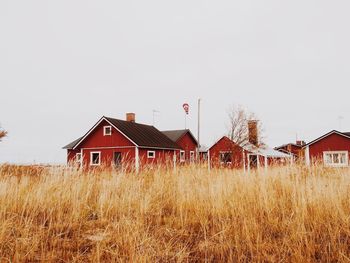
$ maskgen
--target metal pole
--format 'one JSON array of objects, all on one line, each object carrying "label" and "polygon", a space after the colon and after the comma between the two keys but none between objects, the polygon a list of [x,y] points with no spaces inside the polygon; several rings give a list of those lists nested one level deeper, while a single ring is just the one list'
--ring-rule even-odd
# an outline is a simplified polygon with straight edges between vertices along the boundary
[{"label": "metal pole", "polygon": [[200,106],[201,100],[199,97],[198,102],[198,120],[197,141],[198,145],[196,146],[198,147],[197,152],[197,156],[198,160],[200,160],[200,156],[199,158],[200,152]]}]

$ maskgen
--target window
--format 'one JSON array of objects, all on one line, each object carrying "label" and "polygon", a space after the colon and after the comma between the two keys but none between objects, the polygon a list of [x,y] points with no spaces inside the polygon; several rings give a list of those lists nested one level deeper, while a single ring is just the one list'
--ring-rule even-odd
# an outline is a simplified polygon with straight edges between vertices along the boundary
[{"label": "window", "polygon": [[193,162],[195,161],[195,153],[196,152],[192,151],[190,153],[190,161]]},{"label": "window", "polygon": [[99,152],[91,152],[90,155],[90,165],[94,166],[99,165],[100,165],[101,158],[100,157],[101,153]]},{"label": "window", "polygon": [[81,153],[77,153],[75,157],[75,162],[80,164],[81,162],[82,157]]},{"label": "window", "polygon": [[339,152],[324,152],[324,163],[326,166],[335,167],[339,167],[348,166],[349,162],[349,158],[348,153],[347,151],[341,151]]},{"label": "window", "polygon": [[185,151],[180,151],[180,162],[184,162],[185,160]]},{"label": "window", "polygon": [[202,161],[204,161],[208,160],[208,152],[207,154],[206,152],[202,154]]},{"label": "window", "polygon": [[231,164],[232,162],[232,153],[230,152],[220,152],[220,162],[224,164]]},{"label": "window", "polygon": [[114,152],[113,159],[113,163],[116,168],[120,168],[122,165],[122,153],[120,152]]},{"label": "window", "polygon": [[108,136],[112,135],[112,127],[110,126],[104,126],[104,136]]},{"label": "window", "polygon": [[147,158],[150,159],[154,159],[155,157],[155,151],[147,151]]}]

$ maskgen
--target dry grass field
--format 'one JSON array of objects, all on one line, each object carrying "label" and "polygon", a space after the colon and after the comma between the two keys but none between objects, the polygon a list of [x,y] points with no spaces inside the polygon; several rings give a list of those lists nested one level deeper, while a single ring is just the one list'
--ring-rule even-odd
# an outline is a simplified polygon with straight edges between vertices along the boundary
[{"label": "dry grass field", "polygon": [[247,175],[241,171],[213,170],[209,173],[204,167],[185,167],[175,171],[160,169],[145,171],[137,175],[118,173],[108,171],[85,173],[58,168],[22,167],[3,165],[0,169],[0,262],[214,262],[350,262],[350,170],[329,170],[319,167],[309,169],[302,167],[284,167]]}]

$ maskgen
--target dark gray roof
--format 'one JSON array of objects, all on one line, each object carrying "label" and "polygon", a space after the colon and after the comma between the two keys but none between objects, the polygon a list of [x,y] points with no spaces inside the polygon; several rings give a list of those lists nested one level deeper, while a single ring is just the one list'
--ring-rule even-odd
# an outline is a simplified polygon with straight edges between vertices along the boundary
[{"label": "dark gray roof", "polygon": [[197,141],[196,139],[193,135],[189,129],[185,129],[183,130],[174,130],[162,131],[162,133],[166,135],[166,136],[174,142],[178,142],[178,140],[182,138],[186,133],[189,133],[190,135],[196,143],[197,145]]},{"label": "dark gray roof", "polygon": [[186,134],[189,130],[170,130],[168,131],[162,131],[163,135],[164,134],[174,142],[177,142],[182,136]]},{"label": "dark gray roof", "polygon": [[171,140],[160,131],[153,126],[131,122],[111,118],[105,117],[110,122],[135,143],[139,146],[144,147],[153,147],[162,148],[177,149],[181,149],[176,143]]},{"label": "dark gray roof", "polygon": [[73,149],[74,147],[83,137],[81,137],[79,138],[74,141],[63,147],[63,149]]},{"label": "dark gray roof", "polygon": [[[140,147],[148,148],[147,147],[153,148],[170,149],[180,149],[180,147],[174,142],[153,126],[126,121],[107,117],[101,118],[106,120],[119,130],[132,141]],[[90,130],[86,135],[78,139],[64,147],[64,149],[72,149],[77,146],[82,139],[92,131]]]},{"label": "dark gray roof", "polygon": [[342,134],[346,134],[345,135],[350,137],[350,132],[345,132]]}]

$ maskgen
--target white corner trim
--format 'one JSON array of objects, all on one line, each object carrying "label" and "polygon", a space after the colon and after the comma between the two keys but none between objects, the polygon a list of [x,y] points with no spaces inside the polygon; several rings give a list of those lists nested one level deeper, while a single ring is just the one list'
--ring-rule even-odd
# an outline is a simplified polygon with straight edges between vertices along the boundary
[{"label": "white corner trim", "polygon": [[83,166],[84,158],[83,149],[81,149],[80,152],[82,157],[81,160],[80,168],[84,167]]},{"label": "white corner trim", "polygon": [[137,147],[135,147],[135,170],[137,174],[139,172],[140,164],[139,152],[139,148]]},{"label": "white corner trim", "polygon": [[306,146],[305,151],[305,164],[308,166],[310,166],[311,162],[310,161],[310,153],[309,146]]},{"label": "white corner trim", "polygon": [[173,157],[173,166],[175,170],[176,168],[176,160],[177,162],[176,158],[177,160],[176,154],[176,150],[174,150]]}]

